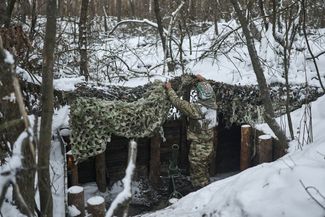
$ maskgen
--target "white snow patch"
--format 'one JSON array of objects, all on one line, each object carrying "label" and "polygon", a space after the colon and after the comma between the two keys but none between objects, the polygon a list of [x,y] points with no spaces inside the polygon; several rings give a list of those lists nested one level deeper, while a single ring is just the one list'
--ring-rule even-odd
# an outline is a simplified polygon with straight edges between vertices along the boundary
[{"label": "white snow patch", "polygon": [[243,125],[240,127],[245,128],[250,128],[252,126],[245,124],[247,125]]},{"label": "white snow patch", "polygon": [[77,194],[82,192],[83,191],[83,187],[79,186],[73,186],[69,188],[68,191],[69,193],[73,194]]},{"label": "white snow patch", "polygon": [[97,205],[101,204],[105,202],[104,198],[100,196],[94,196],[87,200],[87,203],[91,205]]},{"label": "white snow patch", "polygon": [[82,213],[73,205],[72,206],[68,206],[68,210],[69,216],[73,217],[78,216]]},{"label": "white snow patch", "polygon": [[6,50],[4,50],[5,56],[4,62],[10,64],[14,64],[14,58],[12,54]]},{"label": "white snow patch", "polygon": [[258,138],[262,140],[267,140],[273,138],[269,135],[265,134],[264,135],[260,135]]}]

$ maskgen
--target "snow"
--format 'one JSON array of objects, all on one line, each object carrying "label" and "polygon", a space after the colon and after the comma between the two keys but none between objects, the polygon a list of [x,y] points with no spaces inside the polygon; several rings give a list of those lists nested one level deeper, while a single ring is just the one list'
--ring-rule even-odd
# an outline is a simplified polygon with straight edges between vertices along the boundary
[{"label": "snow", "polygon": [[9,100],[7,101],[11,102],[15,103],[16,101],[16,97],[14,92],[12,92],[11,94],[10,92],[10,96],[6,96],[1,99],[4,100]]},{"label": "snow", "polygon": [[263,135],[262,135],[258,137],[259,139],[263,140],[267,140],[273,138],[269,135],[265,135],[267,134]]},{"label": "snow", "polygon": [[[13,155],[8,159],[6,159],[8,162],[0,167],[0,172],[1,176],[0,181],[0,195],[4,194],[2,193],[4,185],[10,181],[15,182],[15,180],[16,170],[20,169],[22,167],[21,160],[22,157],[21,152],[21,148],[24,138],[25,140],[28,136],[27,131],[23,131],[19,136],[13,146]],[[19,217],[26,216],[21,214],[20,213],[20,212],[7,201],[4,201],[3,205],[0,208],[0,213],[5,213],[6,215],[4,216],[15,216]],[[9,187],[5,197],[10,200],[12,193],[12,187]]]},{"label": "snow", "polygon": [[72,91],[75,90],[75,85],[79,83],[81,83],[85,81],[83,76],[75,78],[66,78],[54,79],[53,84],[55,89],[60,90],[68,91]]},{"label": "snow", "polygon": [[14,64],[14,58],[12,54],[6,50],[4,50],[5,56],[4,62],[10,64]]},{"label": "snow", "polygon": [[87,203],[91,205],[97,205],[101,204],[105,202],[104,198],[100,196],[94,196],[87,200]]},{"label": "snow", "polygon": [[251,126],[249,125],[243,125],[240,127],[245,128],[251,128]]},{"label": "snow", "polygon": [[82,192],[83,192],[83,187],[79,186],[73,186],[68,189],[68,193],[74,194],[78,194]]},{"label": "snow", "polygon": [[[270,163],[266,163],[250,168],[234,176],[215,182],[200,190],[184,197],[171,206],[163,210],[149,214],[140,215],[144,217],[163,216],[189,216],[193,217],[200,216],[209,216],[238,217],[242,216],[261,217],[283,216],[288,217],[302,217],[309,216],[320,217],[325,215],[325,210],[313,199],[308,194],[303,185],[309,188],[310,194],[321,204],[325,207],[325,201],[322,195],[325,191],[325,187],[322,182],[325,177],[325,148],[324,144],[325,138],[324,132],[325,128],[325,115],[322,111],[325,106],[325,95],[312,103],[313,124],[314,136],[314,143],[303,146],[302,150],[298,148],[298,142],[294,141],[290,143],[289,153],[277,161]],[[298,126],[303,108],[301,108],[293,112],[293,120],[294,126]]]},{"label": "snow", "polygon": [[68,210],[69,216],[73,217],[78,216],[82,213],[73,205],[72,206],[68,206]]}]

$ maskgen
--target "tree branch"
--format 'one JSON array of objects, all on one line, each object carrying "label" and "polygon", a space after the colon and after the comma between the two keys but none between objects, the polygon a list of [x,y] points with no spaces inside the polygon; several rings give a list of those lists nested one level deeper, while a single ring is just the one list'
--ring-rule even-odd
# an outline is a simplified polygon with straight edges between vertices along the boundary
[{"label": "tree branch", "polygon": [[136,142],[132,140],[129,146],[129,150],[128,165],[126,169],[126,174],[122,181],[123,182],[124,188],[122,192],[118,194],[114,201],[112,203],[110,207],[105,216],[106,217],[111,217],[116,212],[118,208],[124,208],[122,217],[126,217],[127,216],[129,203],[131,199],[132,195],[131,190],[131,183],[135,167],[137,154],[137,144]]}]

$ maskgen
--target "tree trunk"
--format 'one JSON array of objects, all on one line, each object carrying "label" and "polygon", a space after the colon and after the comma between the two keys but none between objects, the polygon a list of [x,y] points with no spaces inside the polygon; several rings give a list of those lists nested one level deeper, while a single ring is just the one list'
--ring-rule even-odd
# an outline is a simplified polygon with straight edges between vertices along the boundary
[{"label": "tree trunk", "polygon": [[[158,27],[158,30],[159,34],[162,44],[164,54],[164,58],[165,60],[169,58],[170,57],[170,53],[169,53],[167,44],[165,35],[164,34],[164,30],[163,26],[162,21],[160,10],[159,0],[154,0],[154,10]],[[171,62],[167,62],[168,70],[168,71],[172,71],[174,70],[174,66],[173,65]]]},{"label": "tree trunk", "polygon": [[32,0],[32,9],[31,14],[32,12],[31,17],[31,24],[29,38],[32,42],[33,41],[35,33],[35,31],[37,20],[37,16],[36,12],[37,2],[36,0]]},{"label": "tree trunk", "polygon": [[259,0],[259,4],[261,15],[263,19],[264,25],[266,32],[268,29],[268,25],[269,27],[268,22],[266,16],[266,14],[264,8],[264,2],[263,0]]},{"label": "tree trunk", "polygon": [[5,27],[9,28],[8,27],[10,26],[12,14],[16,1],[17,0],[10,0],[8,3],[8,8],[7,6],[6,14]]},{"label": "tree trunk", "polygon": [[87,16],[88,12],[89,0],[82,0],[81,11],[80,15],[79,30],[79,41],[80,61],[80,74],[84,76],[85,76],[86,81],[89,79],[88,64],[87,42]]},{"label": "tree trunk", "polygon": [[40,135],[38,151],[38,178],[39,182],[40,204],[40,209],[43,216],[49,217],[53,217],[53,203],[51,189],[50,175],[49,166],[51,143],[52,131],[53,101],[53,74],[54,56],[54,52],[56,40],[56,0],[47,0],[47,17],[45,38],[44,43],[43,53],[44,61],[43,59],[42,80],[42,95],[41,99],[42,105],[42,114],[40,130]]},{"label": "tree trunk", "polygon": [[264,71],[259,60],[256,49],[255,48],[253,39],[248,28],[248,21],[242,12],[239,5],[238,1],[234,0],[230,0],[233,5],[236,13],[238,17],[243,30],[246,40],[249,53],[252,63],[254,71],[256,75],[261,97],[265,111],[264,112],[264,117],[266,122],[273,131],[279,140],[280,148],[281,151],[284,155],[285,150],[288,146],[287,138],[286,138],[285,134],[281,129],[279,125],[276,121],[273,107],[268,86],[264,75]]},{"label": "tree trunk", "polygon": [[118,22],[121,21],[122,6],[122,0],[115,0],[117,1],[116,4],[116,8],[117,14]]},{"label": "tree trunk", "polygon": [[0,2],[0,27],[3,27],[1,26],[5,23],[6,17],[6,1],[2,0]]}]

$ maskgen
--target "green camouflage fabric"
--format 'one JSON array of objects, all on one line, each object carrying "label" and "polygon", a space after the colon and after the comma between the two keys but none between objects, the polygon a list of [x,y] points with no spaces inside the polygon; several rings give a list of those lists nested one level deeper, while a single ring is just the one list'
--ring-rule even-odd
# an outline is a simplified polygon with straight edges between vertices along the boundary
[{"label": "green camouflage fabric", "polygon": [[148,89],[141,99],[133,102],[126,102],[119,100],[108,101],[101,99],[89,97],[90,98],[82,97],[78,98],[71,104],[70,113],[71,139],[71,151],[77,163],[90,157],[95,156],[105,151],[107,143],[110,142],[110,138],[112,134],[129,138],[139,138],[150,137],[158,132],[162,133],[162,125],[167,119],[171,105],[169,100],[163,87],[163,83],[159,81],[155,81]]},{"label": "green camouflage fabric", "polygon": [[173,89],[168,89],[167,93],[173,105],[183,113],[189,118],[189,124],[187,134],[187,138],[191,143],[189,153],[190,169],[191,179],[192,185],[196,187],[198,186],[203,187],[209,183],[209,163],[211,159],[213,152],[213,128],[209,129],[209,124],[208,120],[205,120],[201,110],[202,105],[199,103],[190,103],[186,101],[179,98],[176,93]]}]

